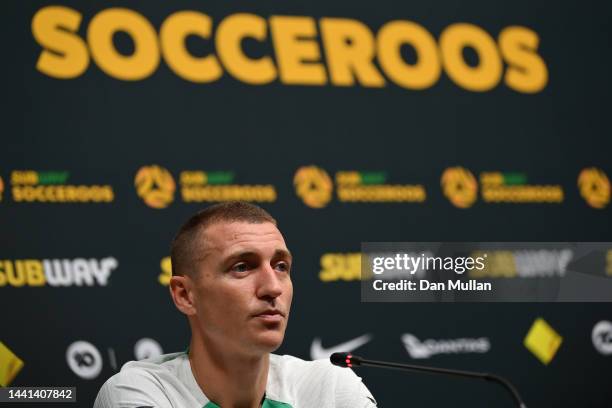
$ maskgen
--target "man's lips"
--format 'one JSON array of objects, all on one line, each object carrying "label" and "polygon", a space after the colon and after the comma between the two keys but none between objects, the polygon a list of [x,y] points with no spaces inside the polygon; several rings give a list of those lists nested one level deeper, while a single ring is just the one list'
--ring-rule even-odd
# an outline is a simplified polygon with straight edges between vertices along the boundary
[{"label": "man's lips", "polygon": [[270,309],[258,313],[254,315],[254,317],[262,320],[268,322],[279,322],[286,316],[282,312],[276,309]]}]

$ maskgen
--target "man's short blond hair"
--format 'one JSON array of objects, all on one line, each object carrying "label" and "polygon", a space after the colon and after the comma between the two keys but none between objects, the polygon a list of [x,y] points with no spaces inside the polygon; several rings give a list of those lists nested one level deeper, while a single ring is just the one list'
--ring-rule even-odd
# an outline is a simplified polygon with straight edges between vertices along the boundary
[{"label": "man's short blond hair", "polygon": [[216,204],[199,211],[188,219],[179,230],[172,242],[171,249],[172,275],[185,275],[194,276],[194,264],[196,251],[201,251],[204,249],[198,247],[198,243],[201,241],[202,233],[205,229],[214,224],[221,222],[242,222],[259,224],[268,222],[277,225],[276,221],[269,213],[259,206],[247,202],[237,201]]}]

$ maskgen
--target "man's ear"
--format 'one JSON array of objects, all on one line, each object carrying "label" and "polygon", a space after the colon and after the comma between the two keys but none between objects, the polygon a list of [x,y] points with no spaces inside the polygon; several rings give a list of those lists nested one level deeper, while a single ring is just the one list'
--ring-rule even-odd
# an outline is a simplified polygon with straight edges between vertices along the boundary
[{"label": "man's ear", "polygon": [[196,314],[193,289],[194,291],[194,284],[189,276],[172,276],[169,285],[170,294],[173,300],[175,305],[179,311],[188,316]]}]

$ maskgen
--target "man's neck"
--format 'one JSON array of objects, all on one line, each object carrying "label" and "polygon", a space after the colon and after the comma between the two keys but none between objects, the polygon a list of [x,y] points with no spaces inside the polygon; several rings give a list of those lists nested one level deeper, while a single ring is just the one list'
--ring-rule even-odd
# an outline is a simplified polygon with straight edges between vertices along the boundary
[{"label": "man's neck", "polygon": [[223,408],[259,408],[265,392],[269,365],[269,353],[258,356],[245,357],[217,348],[210,344],[192,338],[189,350],[189,359],[192,372],[196,381],[208,399]]}]

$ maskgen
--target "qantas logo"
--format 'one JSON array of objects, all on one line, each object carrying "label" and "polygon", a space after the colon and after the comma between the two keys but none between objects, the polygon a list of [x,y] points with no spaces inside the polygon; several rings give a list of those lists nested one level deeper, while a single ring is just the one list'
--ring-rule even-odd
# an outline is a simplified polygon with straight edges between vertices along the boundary
[{"label": "qantas logo", "polygon": [[372,337],[370,334],[365,334],[361,336],[335,346],[327,348],[323,348],[320,338],[315,338],[312,343],[310,353],[313,360],[329,358],[333,353],[338,352],[350,352],[362,346],[371,341]]}]

